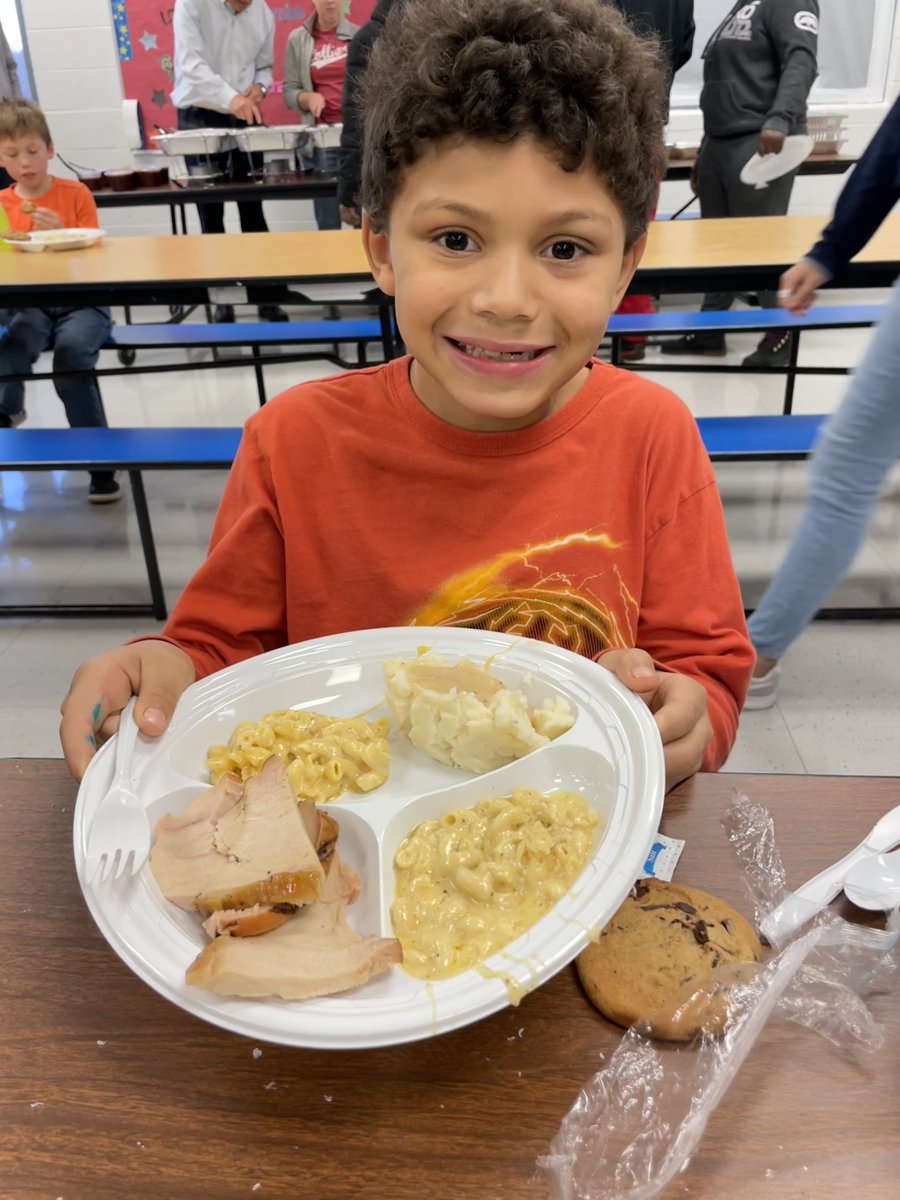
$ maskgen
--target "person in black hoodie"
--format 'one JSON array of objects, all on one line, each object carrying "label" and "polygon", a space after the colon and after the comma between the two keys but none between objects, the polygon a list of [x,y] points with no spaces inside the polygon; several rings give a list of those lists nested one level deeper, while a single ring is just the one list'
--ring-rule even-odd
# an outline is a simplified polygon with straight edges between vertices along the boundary
[{"label": "person in black hoodie", "polygon": [[[695,30],[693,0],[611,0],[638,33],[657,37],[661,43],[668,67],[666,104],[667,108],[674,74],[689,61],[692,53]],[[621,314],[650,314],[656,311],[653,296],[629,293],[623,299],[616,311]],[[621,359],[627,363],[645,359],[647,338],[643,335],[622,338]]]},{"label": "person in black hoodie", "polygon": [[[741,170],[756,151],[762,156],[780,153],[787,136],[807,133],[806,108],[808,95],[817,73],[818,0],[738,0],[704,49],[704,82],[700,100],[704,121],[704,136],[694,174],[703,217],[727,217],[781,215],[787,212],[796,168],[759,189],[740,181]],[[783,366],[789,361],[790,335],[785,329],[768,332],[755,351],[742,362],[748,366]],[[727,352],[722,333],[689,334],[662,345],[663,353],[721,356]],[[729,292],[706,295],[703,310],[723,310],[729,308],[735,296]],[[759,294],[762,307],[775,307],[775,292]]]},{"label": "person in black hoodie", "polygon": [[358,105],[358,94],[372,44],[380,34],[395,0],[378,0],[369,21],[356,32],[349,47],[343,93],[343,127],[341,136],[338,190],[338,200],[342,222],[357,227],[361,224],[358,196],[361,174],[362,148],[362,123]]}]

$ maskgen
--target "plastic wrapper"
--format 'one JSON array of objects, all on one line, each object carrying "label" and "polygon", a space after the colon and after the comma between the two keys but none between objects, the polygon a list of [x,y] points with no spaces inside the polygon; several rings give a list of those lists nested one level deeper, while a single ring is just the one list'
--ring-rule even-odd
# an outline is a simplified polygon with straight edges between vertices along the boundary
[{"label": "plastic wrapper", "polygon": [[[764,962],[716,972],[702,994],[679,996],[678,1005],[694,1006],[705,999],[711,986],[727,1005],[722,1036],[701,1032],[688,1044],[656,1043],[639,1024],[626,1031],[617,1050],[585,1086],[538,1166],[547,1177],[554,1200],[652,1200],[682,1171],[699,1144],[708,1119],[727,1090],[772,1014],[797,1022],[845,1050],[876,1051],[883,1045],[883,1034],[863,1000],[864,993],[896,986],[897,961],[894,950],[900,936],[900,912],[894,911],[881,931],[846,922],[826,911]],[[757,922],[785,897],[785,875],[769,812],[743,794],[735,792],[723,823],[741,866]]]}]

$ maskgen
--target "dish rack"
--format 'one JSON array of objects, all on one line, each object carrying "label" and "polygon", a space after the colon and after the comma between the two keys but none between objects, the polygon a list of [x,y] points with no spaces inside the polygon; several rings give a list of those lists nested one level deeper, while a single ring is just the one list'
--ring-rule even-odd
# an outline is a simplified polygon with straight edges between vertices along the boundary
[{"label": "dish rack", "polygon": [[809,135],[813,141],[812,155],[838,154],[846,141],[847,133],[847,115],[838,113],[809,116],[807,122]]},{"label": "dish rack", "polygon": [[[237,144],[235,131],[215,128],[202,128],[155,135],[156,142],[160,149],[173,160],[169,175],[175,179],[190,179],[197,182],[213,182],[226,174],[222,162],[214,157],[235,149]],[[195,159],[188,164],[188,157]]]}]

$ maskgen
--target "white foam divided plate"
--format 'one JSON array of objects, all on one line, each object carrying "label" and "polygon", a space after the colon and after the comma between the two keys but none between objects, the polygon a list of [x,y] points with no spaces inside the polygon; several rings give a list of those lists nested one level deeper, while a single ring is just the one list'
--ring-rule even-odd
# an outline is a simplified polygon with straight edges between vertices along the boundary
[{"label": "white foam divided plate", "polygon": [[759,188],[797,168],[810,154],[814,141],[809,135],[792,135],[786,137],[781,151],[777,154],[760,155],[756,152],[741,169],[740,178],[743,183]]},{"label": "white foam divided plate", "polygon": [[158,740],[139,736],[134,761],[138,787],[153,826],[167,812],[179,812],[210,783],[204,760],[210,745],[226,743],[237,724],[280,708],[310,709],[347,717],[385,715],[383,664],[390,658],[414,659],[423,644],[452,662],[464,657],[488,668],[508,686],[522,689],[532,706],[562,695],[577,716],[572,728],[551,743],[497,770],[478,777],[432,761],[392,729],[390,774],[386,784],[366,795],[347,794],[324,806],[340,824],[339,853],[361,878],[361,895],[347,910],[348,923],[362,935],[392,936],[393,859],[400,842],[420,822],[520,787],[577,790],[601,817],[596,851],[570,890],[529,930],[483,963],[446,980],[421,981],[397,966],[353,991],[300,1001],[227,997],[185,983],[185,971],[207,941],[198,916],[182,911],[161,896],[147,862],[139,873],[105,885],[87,885],[84,875],[87,833],[113,780],[114,738],[93,758],[79,789],[74,819],[74,853],[79,880],[91,914],[111,947],[136,974],[174,1004],[222,1028],[273,1043],[315,1048],[363,1048],[410,1042],[448,1031],[491,1015],[550,978],[570,962],[612,916],[639,875],[659,824],[664,794],[664,760],[658,731],[648,708],[603,667],[573,652],[534,640],[469,629],[406,627],[368,630],[305,642],[255,657],[194,684],[182,695],[168,729]]},{"label": "white foam divided plate", "polygon": [[100,241],[105,235],[105,230],[94,228],[69,228],[56,230],[38,230],[31,232],[29,241],[15,241],[11,243],[17,248],[27,252],[40,252],[45,250],[58,251],[79,249],[89,247]]}]

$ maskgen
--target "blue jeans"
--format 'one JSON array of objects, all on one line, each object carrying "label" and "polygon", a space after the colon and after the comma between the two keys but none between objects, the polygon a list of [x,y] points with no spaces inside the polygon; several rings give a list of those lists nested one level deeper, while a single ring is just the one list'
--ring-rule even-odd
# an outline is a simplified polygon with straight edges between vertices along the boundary
[{"label": "blue jeans", "polygon": [[886,474],[900,456],[900,398],[897,381],[900,377],[900,279],[894,285],[886,313],[840,405],[827,423],[812,460],[810,490],[806,511],[784,561],[747,625],[754,645],[759,654],[779,659],[807,624],[851,564],[859,548]]},{"label": "blue jeans", "polygon": [[[112,323],[108,308],[53,308],[31,309],[0,310],[0,325],[6,326],[6,333],[0,342],[0,374],[28,374],[41,352],[53,347],[53,371],[90,370],[96,365],[99,349],[108,337]],[[54,379],[55,390],[63,402],[69,426],[106,426],[107,422],[96,380],[87,378]],[[24,382],[2,382],[0,386],[0,412],[13,417],[24,409]]]},{"label": "blue jeans", "polygon": [[[339,205],[336,198],[325,198],[313,200],[316,223],[319,230],[337,230],[341,228]],[[314,169],[319,172],[329,174],[337,174],[340,164],[340,147],[328,147],[326,148],[314,148],[312,156],[312,164]]]}]

